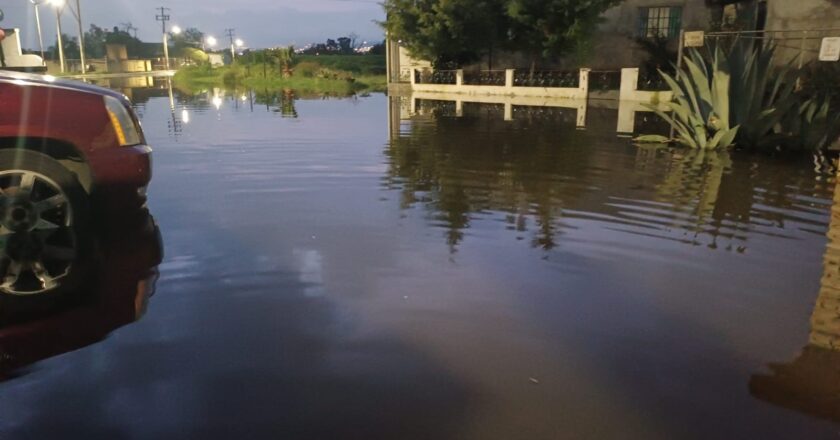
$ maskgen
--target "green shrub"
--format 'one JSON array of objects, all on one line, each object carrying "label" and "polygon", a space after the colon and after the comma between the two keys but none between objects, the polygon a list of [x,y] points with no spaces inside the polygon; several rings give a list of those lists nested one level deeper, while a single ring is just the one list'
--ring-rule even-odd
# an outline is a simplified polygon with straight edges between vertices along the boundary
[{"label": "green shrub", "polygon": [[246,77],[245,73],[245,69],[238,65],[235,64],[224,68],[222,76],[222,82],[226,85],[235,85],[241,83],[244,78]]},{"label": "green shrub", "polygon": [[294,68],[294,74],[297,76],[301,76],[307,78],[311,78],[316,77],[322,68],[320,64],[314,62],[308,61],[297,63]]},{"label": "green shrub", "polygon": [[327,68],[321,68],[318,73],[318,78],[333,80],[343,80],[352,81],[353,77],[351,73],[342,71],[339,71]]}]

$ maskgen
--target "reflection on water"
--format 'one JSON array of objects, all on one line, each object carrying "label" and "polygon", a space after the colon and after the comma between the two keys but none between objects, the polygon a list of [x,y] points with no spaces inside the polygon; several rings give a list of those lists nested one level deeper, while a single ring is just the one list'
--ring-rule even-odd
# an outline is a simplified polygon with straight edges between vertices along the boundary
[{"label": "reflection on water", "polygon": [[[98,229],[95,233],[67,231],[63,233],[76,235],[77,244],[68,273],[53,280],[48,290],[37,295],[17,296],[6,294],[0,296],[0,380],[21,374],[21,368],[36,362],[96,343],[118,328],[137,321],[145,313],[147,302],[154,292],[157,275],[156,266],[160,262],[162,250],[160,236],[154,221],[147,213],[143,212],[132,218]],[[32,261],[45,261],[50,251],[48,246],[30,246],[32,253],[21,255],[13,249],[20,240],[32,241],[18,232],[6,240],[2,254],[14,264],[28,264]]]},{"label": "reflection on water", "polygon": [[829,241],[823,260],[824,273],[821,279],[819,292],[811,317],[808,344],[792,362],[769,364],[770,374],[754,374],[750,381],[750,392],[759,398],[783,407],[795,409],[804,413],[840,422],[840,188],[836,188],[834,198],[834,204],[831,209],[831,221],[828,232]]},{"label": "reflection on water", "polygon": [[[454,102],[420,101],[414,113],[404,113],[405,102],[395,97],[391,102],[391,120],[398,118],[386,153],[390,164],[385,186],[400,191],[401,207],[406,210],[421,205],[430,213],[434,225],[446,229],[446,242],[455,250],[473,221],[487,217],[504,223],[521,240],[527,239],[534,246],[549,250],[557,246],[564,230],[578,228],[578,222],[601,224],[604,228],[642,237],[663,239],[739,252],[747,251],[750,235],[767,235],[790,238],[792,230],[822,232],[827,184],[802,161],[798,169],[774,161],[753,162],[733,161],[729,153],[643,147],[604,142],[593,144],[592,135],[575,130],[575,119],[561,108],[544,108],[518,112],[513,120],[502,124],[497,105],[477,105],[473,111],[454,112]],[[786,174],[784,180],[777,177],[782,169]],[[566,147],[557,146],[561,138]]]},{"label": "reflection on water", "polygon": [[[153,89],[133,91],[149,142],[155,147],[155,178],[148,201],[168,240],[157,293],[145,318],[95,345],[43,361],[25,377],[0,383],[0,438],[53,438],[71,430],[86,438],[362,438],[366,439],[749,438],[834,438],[835,420],[832,279],[837,268],[831,245],[819,305],[814,308],[835,189],[835,177],[815,172],[811,163],[731,153],[636,147],[616,135],[617,122],[641,119],[606,103],[538,107],[525,102],[478,103],[372,95],[333,100],[281,91],[220,90],[171,91],[160,79]],[[129,244],[115,244],[109,263],[137,254]],[[796,360],[764,372],[766,362]]]}]

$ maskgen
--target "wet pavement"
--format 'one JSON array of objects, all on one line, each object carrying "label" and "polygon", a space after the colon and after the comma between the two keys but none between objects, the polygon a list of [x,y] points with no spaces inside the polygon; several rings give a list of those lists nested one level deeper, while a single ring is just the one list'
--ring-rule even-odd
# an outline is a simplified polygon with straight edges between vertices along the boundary
[{"label": "wet pavement", "polygon": [[511,122],[498,105],[415,102],[379,95],[325,100],[285,93],[221,92],[169,97],[160,89],[132,91],[149,143],[155,147],[155,176],[149,192],[149,215],[112,225],[89,239],[96,244],[95,269],[82,290],[96,294],[62,312],[0,328],[0,346],[20,363],[0,383],[0,438],[240,438],[321,439],[835,438],[840,432],[840,355],[838,258],[825,233],[840,228],[832,216],[835,178],[815,171],[812,161],[636,147],[603,127],[615,127],[615,109],[589,109],[584,130],[575,111],[514,107]]}]

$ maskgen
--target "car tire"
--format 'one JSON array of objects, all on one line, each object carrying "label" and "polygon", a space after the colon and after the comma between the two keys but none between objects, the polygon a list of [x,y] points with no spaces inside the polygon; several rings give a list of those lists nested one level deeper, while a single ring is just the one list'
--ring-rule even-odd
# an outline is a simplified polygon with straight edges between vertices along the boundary
[{"label": "car tire", "polygon": [[50,157],[36,152],[16,150],[0,150],[0,317],[8,319],[11,312],[14,318],[55,305],[77,290],[87,275],[86,264],[90,246],[89,215],[89,197],[75,174]]}]

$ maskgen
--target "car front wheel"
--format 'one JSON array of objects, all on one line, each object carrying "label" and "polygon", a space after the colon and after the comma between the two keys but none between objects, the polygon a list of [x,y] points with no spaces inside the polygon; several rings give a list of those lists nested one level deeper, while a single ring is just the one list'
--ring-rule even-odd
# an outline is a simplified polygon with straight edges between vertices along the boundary
[{"label": "car front wheel", "polygon": [[77,269],[75,265],[80,259],[84,242],[82,238],[87,227],[88,197],[75,175],[53,159],[41,154],[22,150],[0,151],[0,295],[31,296],[61,291],[73,284]]}]

